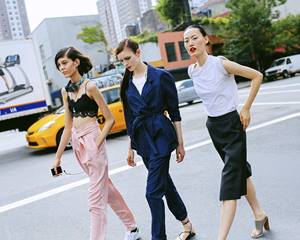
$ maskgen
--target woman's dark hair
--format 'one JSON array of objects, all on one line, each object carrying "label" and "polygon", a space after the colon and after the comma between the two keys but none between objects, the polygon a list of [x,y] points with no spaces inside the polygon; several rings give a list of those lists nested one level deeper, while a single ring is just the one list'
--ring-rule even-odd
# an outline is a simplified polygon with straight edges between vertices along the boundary
[{"label": "woman's dark hair", "polygon": [[87,73],[91,70],[93,66],[89,58],[85,56],[76,49],[73,47],[67,47],[58,51],[58,52],[55,57],[55,63],[58,70],[59,70],[58,63],[58,59],[63,58],[61,57],[66,57],[74,61],[77,59],[81,62],[80,63],[78,67],[78,70],[81,76]]},{"label": "woman's dark hair", "polygon": [[[116,57],[117,59],[117,55],[123,51],[126,48],[130,49],[133,53],[136,53],[139,48],[139,46],[136,42],[129,39],[123,39],[118,45],[115,52]],[[126,104],[125,93],[126,89],[128,88],[129,80],[132,76],[132,72],[131,72],[127,69],[126,69],[124,74],[123,79],[121,83],[120,92],[121,99],[123,103],[124,108],[126,108]]]},{"label": "woman's dark hair", "polygon": [[207,34],[204,28],[201,26],[197,24],[195,24],[188,26],[184,31],[184,32],[189,29],[194,28],[198,29],[199,30],[203,37],[207,36]]}]

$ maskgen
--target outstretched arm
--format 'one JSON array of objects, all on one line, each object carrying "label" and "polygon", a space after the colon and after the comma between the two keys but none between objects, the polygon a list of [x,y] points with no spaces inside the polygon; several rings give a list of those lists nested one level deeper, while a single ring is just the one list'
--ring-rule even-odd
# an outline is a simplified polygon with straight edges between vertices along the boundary
[{"label": "outstretched arm", "polygon": [[68,106],[67,95],[65,88],[62,88],[63,103],[65,111],[65,125],[61,138],[58,148],[56,152],[54,164],[53,165],[54,169],[56,169],[61,163],[61,157],[64,151],[66,146],[68,143],[71,136],[71,131],[73,123],[72,121],[72,117]]},{"label": "outstretched arm", "polygon": [[244,131],[247,128],[250,122],[250,109],[255,98],[257,94],[261,84],[263,76],[260,72],[256,70],[239,64],[228,60],[223,60],[223,65],[226,70],[229,74],[232,74],[240,76],[247,78],[251,80],[251,87],[249,95],[240,113],[240,117],[243,127]]}]

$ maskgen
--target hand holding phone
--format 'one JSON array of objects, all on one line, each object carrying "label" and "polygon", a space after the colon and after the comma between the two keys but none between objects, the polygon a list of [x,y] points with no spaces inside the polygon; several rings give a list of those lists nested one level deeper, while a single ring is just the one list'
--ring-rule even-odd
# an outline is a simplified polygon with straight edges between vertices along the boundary
[{"label": "hand holding phone", "polygon": [[51,170],[52,176],[55,177],[60,176],[62,174],[62,170],[61,166],[57,166],[59,167],[53,168]]}]

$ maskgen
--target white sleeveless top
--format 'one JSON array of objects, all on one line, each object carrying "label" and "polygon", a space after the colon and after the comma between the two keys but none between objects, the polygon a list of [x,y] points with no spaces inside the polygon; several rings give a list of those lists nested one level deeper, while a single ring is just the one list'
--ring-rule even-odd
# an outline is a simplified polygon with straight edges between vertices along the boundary
[{"label": "white sleeveless top", "polygon": [[196,92],[202,100],[206,111],[207,115],[214,117],[223,115],[232,111],[236,110],[238,103],[238,97],[237,86],[233,75],[228,74],[222,63],[222,60],[227,58],[221,57],[222,56],[217,57],[209,55],[208,56],[205,63],[200,67],[195,64],[190,65],[188,69],[188,73],[190,77],[193,81],[194,87]]}]

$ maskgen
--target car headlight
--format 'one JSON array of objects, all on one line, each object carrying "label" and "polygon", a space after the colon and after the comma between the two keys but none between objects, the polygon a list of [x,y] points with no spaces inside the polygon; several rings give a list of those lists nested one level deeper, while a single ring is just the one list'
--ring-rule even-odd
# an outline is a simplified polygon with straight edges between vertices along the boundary
[{"label": "car headlight", "polygon": [[51,121],[45,124],[41,127],[39,128],[38,132],[39,132],[49,129],[55,122],[56,121]]}]

